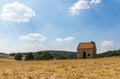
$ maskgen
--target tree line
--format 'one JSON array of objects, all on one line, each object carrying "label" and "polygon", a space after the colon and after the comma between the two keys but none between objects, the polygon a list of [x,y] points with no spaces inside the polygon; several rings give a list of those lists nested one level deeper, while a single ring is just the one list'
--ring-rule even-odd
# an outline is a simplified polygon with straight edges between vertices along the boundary
[{"label": "tree line", "polygon": [[[28,60],[51,60],[56,59],[54,60],[63,59],[76,59],[77,57],[76,58],[77,54],[77,53],[72,54],[74,53],[70,53],[68,54],[64,53],[60,52],[62,53],[57,53],[53,52],[51,53],[48,51],[39,51],[41,52],[31,53],[33,52],[25,53],[10,53],[10,56],[14,56],[14,59],[17,60],[23,60],[21,59]],[[108,52],[99,53],[95,56],[98,58],[109,57],[116,56],[120,56],[120,48],[119,50],[107,51]]]},{"label": "tree line", "polygon": [[[10,56],[14,56],[14,59],[17,60],[22,60],[23,59],[27,61],[28,60],[50,60],[57,59],[55,60],[64,59],[71,59],[71,57],[65,54],[61,54],[53,56],[53,55],[48,52],[50,51],[41,51],[43,52],[31,53],[33,52],[26,53],[22,54],[24,53],[11,53]],[[72,59],[73,59],[73,58],[72,57]]]},{"label": "tree line", "polygon": [[120,56],[120,49],[118,50],[109,51],[97,54],[97,58],[108,57],[116,56]]}]

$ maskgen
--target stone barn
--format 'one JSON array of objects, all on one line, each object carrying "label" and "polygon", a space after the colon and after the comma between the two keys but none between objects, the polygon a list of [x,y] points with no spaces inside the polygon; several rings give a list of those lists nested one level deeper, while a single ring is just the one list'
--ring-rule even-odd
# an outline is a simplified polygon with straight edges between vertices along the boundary
[{"label": "stone barn", "polygon": [[97,51],[95,42],[91,41],[92,42],[83,42],[79,43],[77,50],[77,57],[78,59],[82,59],[83,57],[83,59],[94,58],[96,57],[96,49]]}]

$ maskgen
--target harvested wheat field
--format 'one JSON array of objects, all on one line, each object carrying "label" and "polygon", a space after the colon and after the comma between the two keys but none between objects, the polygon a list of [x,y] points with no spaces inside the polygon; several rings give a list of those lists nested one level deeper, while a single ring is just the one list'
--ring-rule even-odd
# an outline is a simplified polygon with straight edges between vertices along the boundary
[{"label": "harvested wheat field", "polygon": [[109,57],[109,58],[91,59],[85,59],[67,60],[60,60],[42,61],[17,61],[10,59],[0,59],[0,79],[120,79],[120,57]]}]

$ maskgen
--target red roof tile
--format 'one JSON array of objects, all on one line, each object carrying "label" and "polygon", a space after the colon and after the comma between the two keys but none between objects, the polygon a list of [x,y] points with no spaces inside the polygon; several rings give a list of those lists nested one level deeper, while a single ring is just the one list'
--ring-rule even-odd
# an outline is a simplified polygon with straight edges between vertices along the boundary
[{"label": "red roof tile", "polygon": [[78,47],[79,49],[92,48],[96,45],[95,44],[94,42],[84,42],[80,43]]}]

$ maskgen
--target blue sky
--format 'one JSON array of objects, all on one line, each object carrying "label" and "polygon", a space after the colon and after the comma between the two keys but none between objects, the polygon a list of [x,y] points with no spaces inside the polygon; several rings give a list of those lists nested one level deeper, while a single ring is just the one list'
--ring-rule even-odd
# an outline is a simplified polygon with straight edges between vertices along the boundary
[{"label": "blue sky", "polygon": [[79,42],[84,42],[95,41],[97,46],[97,52],[99,53],[105,51],[119,49],[120,45],[120,39],[119,41],[120,33],[119,35],[120,29],[120,0],[110,0],[112,1],[104,0],[5,0],[3,1],[1,0],[0,5],[0,52],[10,53],[13,52],[27,52],[31,51],[50,50],[61,50],[72,51],[76,51],[78,46]]}]

